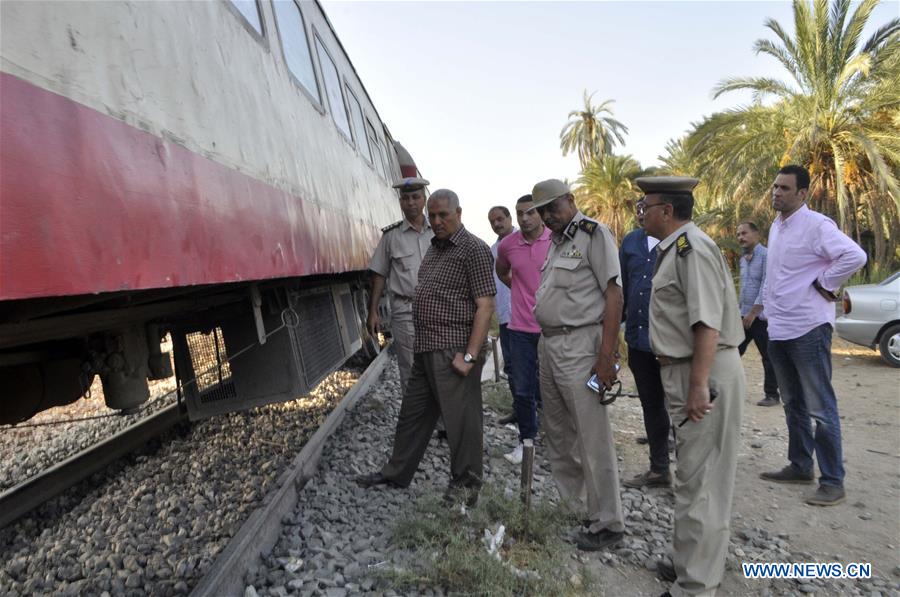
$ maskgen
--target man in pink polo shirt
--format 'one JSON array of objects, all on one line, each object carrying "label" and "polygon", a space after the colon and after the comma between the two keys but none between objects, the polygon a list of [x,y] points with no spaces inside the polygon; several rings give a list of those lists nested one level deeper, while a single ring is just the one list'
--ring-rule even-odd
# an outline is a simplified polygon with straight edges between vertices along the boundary
[{"label": "man in pink polo shirt", "polygon": [[788,431],[788,465],[781,470],[761,473],[762,479],[782,483],[814,483],[813,454],[816,458],[821,474],[817,491],[806,499],[807,504],[822,506],[835,505],[845,500],[841,429],[836,397],[831,381],[831,340],[835,317],[835,303],[840,286],[866,263],[866,254],[854,241],[841,232],[831,219],[808,208],[806,203],[810,182],[809,172],[801,166],[789,165],[780,169],[772,186],[772,208],[780,214],[770,227],[763,300],[765,312],[768,317],[769,353],[783,401]]},{"label": "man in pink polo shirt", "polygon": [[545,227],[539,214],[533,208],[532,195],[526,195],[519,198],[516,205],[516,213],[519,230],[505,237],[498,246],[496,262],[496,272],[500,281],[511,288],[511,318],[508,327],[510,351],[514,356],[511,369],[513,394],[514,412],[519,430],[519,443],[515,450],[504,457],[516,465],[522,461],[522,440],[535,438],[538,430],[537,407],[540,400],[537,354],[537,348],[541,330],[533,314],[535,303],[535,294],[540,284],[541,268],[547,256],[552,232]]}]

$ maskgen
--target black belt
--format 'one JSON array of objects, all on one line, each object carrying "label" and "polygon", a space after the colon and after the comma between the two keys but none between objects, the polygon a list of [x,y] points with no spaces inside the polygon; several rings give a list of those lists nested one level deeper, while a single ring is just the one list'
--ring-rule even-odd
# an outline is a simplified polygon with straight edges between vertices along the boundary
[{"label": "black belt", "polygon": [[656,359],[661,366],[668,366],[692,361],[692,357],[683,357],[679,358],[675,357],[661,356],[657,355]]},{"label": "black belt", "polygon": [[576,330],[588,327],[592,327],[601,325],[601,321],[579,326],[562,326],[558,327],[542,328],[541,334],[546,337],[551,337],[569,334]]}]

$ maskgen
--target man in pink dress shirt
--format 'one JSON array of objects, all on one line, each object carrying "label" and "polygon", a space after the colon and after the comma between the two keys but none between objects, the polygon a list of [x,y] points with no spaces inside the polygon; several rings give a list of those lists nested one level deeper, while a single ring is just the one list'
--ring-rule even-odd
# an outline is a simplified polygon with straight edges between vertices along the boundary
[{"label": "man in pink dress shirt", "polygon": [[511,368],[514,412],[519,430],[519,445],[505,458],[516,465],[522,461],[522,440],[535,439],[538,431],[537,406],[540,401],[537,354],[537,348],[541,330],[533,314],[536,291],[540,284],[541,268],[546,259],[551,240],[551,231],[545,227],[541,217],[533,207],[531,194],[519,198],[516,205],[516,215],[520,230],[502,239],[498,247],[496,263],[496,272],[500,281],[510,287],[512,311],[508,329],[510,348],[514,355]]},{"label": "man in pink dress shirt", "polygon": [[789,165],[780,169],[772,188],[772,207],[780,213],[771,226],[763,301],[768,320],[769,354],[783,399],[789,436],[788,451],[789,465],[778,471],[761,473],[761,479],[782,483],[814,483],[813,458],[814,452],[821,474],[817,491],[806,499],[807,504],[825,506],[838,504],[845,499],[840,422],[835,394],[831,382],[831,339],[835,318],[835,303],[840,286],[866,263],[866,254],[854,241],[841,232],[832,220],[806,207],[810,178],[808,171],[801,166]]}]

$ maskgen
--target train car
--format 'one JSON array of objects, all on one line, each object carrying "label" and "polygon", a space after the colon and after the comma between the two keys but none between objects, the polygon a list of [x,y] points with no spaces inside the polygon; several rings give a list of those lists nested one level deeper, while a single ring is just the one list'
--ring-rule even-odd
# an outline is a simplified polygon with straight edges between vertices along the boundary
[{"label": "train car", "polygon": [[396,219],[397,203],[392,181],[416,173],[410,157],[392,139],[319,3],[306,0],[212,0],[203,2],[47,1],[0,2],[0,422],[15,424],[45,409],[80,399],[99,374],[107,406],[131,413],[149,398],[147,380],[171,376],[171,362],[159,341],[171,333],[175,365],[192,418],[296,397],[337,367],[363,343],[364,271],[384,225]]}]

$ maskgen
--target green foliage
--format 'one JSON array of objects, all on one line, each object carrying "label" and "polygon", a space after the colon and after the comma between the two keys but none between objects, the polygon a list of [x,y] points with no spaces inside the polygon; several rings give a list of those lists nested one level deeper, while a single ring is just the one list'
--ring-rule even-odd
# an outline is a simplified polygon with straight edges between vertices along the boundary
[{"label": "green foliage", "polygon": [[634,205],[641,195],[634,183],[634,179],[642,174],[641,165],[630,155],[622,156],[611,154],[592,159],[583,169],[575,194],[579,207],[585,214],[606,224],[612,231],[616,239],[620,241],[626,232],[633,228],[635,223]]},{"label": "green foliage", "polygon": [[[440,587],[447,591],[481,595],[564,595],[591,591],[592,579],[583,566],[572,558],[573,547],[560,539],[565,528],[578,524],[573,515],[548,502],[533,503],[526,537],[522,504],[517,496],[506,497],[498,488],[484,486],[479,505],[463,514],[458,508],[449,507],[434,495],[418,501],[412,512],[397,523],[392,540],[398,547],[412,549],[420,556],[410,569],[382,573],[393,588]],[[486,529],[493,533],[501,523],[507,528],[499,559],[489,553],[482,539]]]},{"label": "green foliage", "polygon": [[569,113],[569,121],[560,132],[560,145],[563,155],[573,152],[577,153],[583,169],[593,159],[610,154],[617,143],[624,144],[624,135],[628,130],[621,122],[613,118],[611,106],[614,100],[606,100],[596,106],[591,103],[594,94],[588,95],[586,89],[583,96],[584,106],[582,110],[574,110]]},{"label": "green foliage", "polygon": [[863,0],[854,6],[849,0],[793,0],[794,30],[790,33],[772,18],[764,23],[775,39],[759,39],[753,49],[778,61],[789,76],[786,81],[756,77],[734,77],[721,81],[713,91],[716,97],[737,90],[751,90],[754,103],[714,114],[697,123],[685,139],[670,142],[663,163],[672,174],[692,174],[703,180],[696,192],[698,214],[715,214],[715,226],[709,231],[717,240],[731,236],[740,220],[750,218],[765,223],[775,218],[769,204],[769,188],[779,167],[788,163],[804,164],[811,172],[810,207],[833,217],[846,233],[861,241],[879,267],[888,267],[896,260],[900,239],[900,132],[900,19],[891,19],[861,45],[861,33],[879,0]]}]

